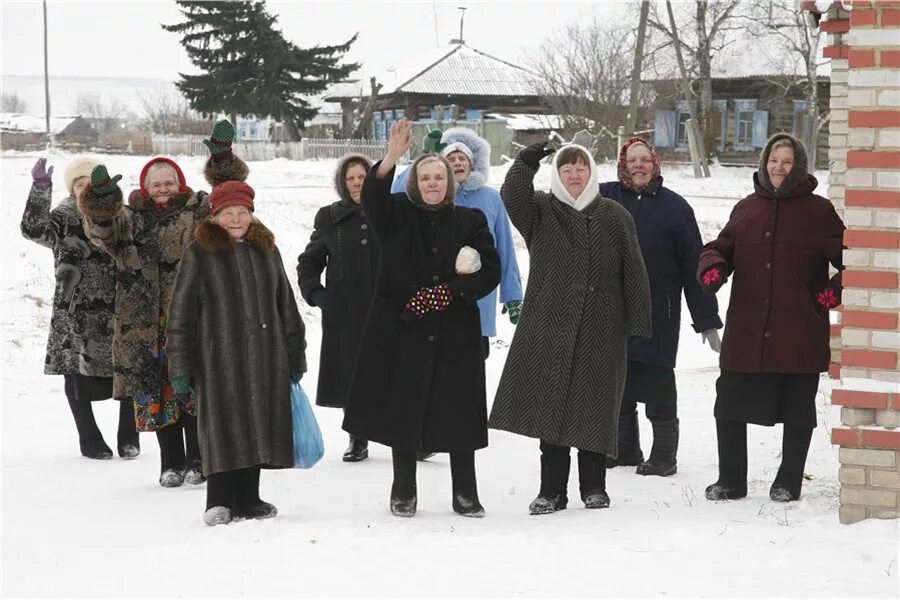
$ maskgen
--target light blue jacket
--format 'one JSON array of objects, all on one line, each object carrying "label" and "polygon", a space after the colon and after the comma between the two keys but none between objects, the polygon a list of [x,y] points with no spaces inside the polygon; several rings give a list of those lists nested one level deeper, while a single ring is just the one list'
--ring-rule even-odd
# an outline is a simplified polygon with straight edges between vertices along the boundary
[{"label": "light blue jacket", "polygon": [[[500,257],[501,267],[501,281],[499,287],[499,304],[515,300],[522,301],[523,295],[519,271],[509,218],[498,191],[486,186],[489,163],[490,146],[470,130],[462,128],[453,128],[444,132],[443,142],[462,141],[473,151],[474,164],[472,172],[467,180],[458,186],[454,202],[460,206],[478,209],[484,213]],[[482,335],[486,337],[495,337],[498,297],[496,288],[491,293],[479,300],[478,305],[480,313]],[[409,173],[408,168],[393,182],[391,191],[395,193],[404,192]],[[479,144],[476,139],[484,143]]]}]

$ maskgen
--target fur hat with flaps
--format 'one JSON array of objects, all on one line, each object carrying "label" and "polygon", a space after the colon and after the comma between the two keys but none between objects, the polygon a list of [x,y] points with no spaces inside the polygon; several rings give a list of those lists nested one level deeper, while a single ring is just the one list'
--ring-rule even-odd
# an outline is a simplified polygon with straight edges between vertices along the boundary
[{"label": "fur hat with flaps", "polygon": [[352,204],[353,202],[346,185],[345,179],[347,173],[351,167],[358,164],[364,167],[366,174],[368,174],[372,165],[371,160],[360,154],[348,154],[340,159],[334,175],[334,187],[336,192],[341,200]]},{"label": "fur hat with flaps", "polygon": [[[454,151],[462,151],[469,158],[472,165],[472,169],[467,179],[458,187],[467,192],[476,190],[486,185],[490,175],[490,165],[491,147],[489,142],[476,134],[473,130],[463,127],[454,127],[443,132],[442,141],[447,144],[441,151],[442,155],[446,157]],[[457,145],[461,144],[470,151],[467,153]]]},{"label": "fur hat with flaps", "polygon": [[[452,170],[446,158],[437,154],[424,154],[416,159],[411,166],[409,170],[409,177],[407,181],[405,190],[410,201],[418,207],[427,210],[436,210],[445,206],[452,206],[454,202],[456,187],[455,181],[452,175]],[[422,199],[418,184],[418,172],[420,167],[432,163],[437,163],[443,166],[445,170],[447,178],[447,187],[445,195],[441,202],[435,205],[428,205]]]},{"label": "fur hat with flaps", "polygon": [[65,186],[69,194],[73,194],[74,182],[81,178],[90,178],[92,170],[102,162],[91,156],[80,156],[75,158],[66,166],[63,176]]},{"label": "fur hat with flaps", "polygon": [[[595,201],[599,194],[599,178],[597,166],[590,152],[582,146],[575,144],[567,144],[554,154],[550,186],[553,196],[578,211],[582,211]],[[579,153],[590,170],[588,182],[578,198],[573,198],[563,184],[559,171],[560,167],[570,164],[579,157]]]},{"label": "fur hat with flaps", "polygon": [[645,138],[639,137],[633,137],[626,141],[623,145],[620,151],[618,161],[618,178],[621,184],[627,189],[633,191],[641,191],[634,186],[627,168],[627,153],[630,148],[635,145],[642,145],[646,147],[650,154],[653,167],[653,171],[650,178],[650,183],[661,175],[661,164],[653,148]]},{"label": "fur hat with flaps", "polygon": [[[761,154],[757,176],[760,185],[767,191],[773,194],[774,199],[786,197],[799,185],[807,180],[809,174],[807,153],[802,141],[786,133],[777,133],[770,138]],[[773,187],[768,174],[767,164],[775,144],[782,140],[786,140],[794,150],[794,161],[791,170],[781,185],[777,190]]]}]

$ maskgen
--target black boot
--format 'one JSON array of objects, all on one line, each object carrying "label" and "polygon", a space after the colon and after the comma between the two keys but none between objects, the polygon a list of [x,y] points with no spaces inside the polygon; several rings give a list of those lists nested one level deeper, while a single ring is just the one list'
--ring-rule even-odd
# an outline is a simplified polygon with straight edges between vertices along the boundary
[{"label": "black boot", "polygon": [[637,411],[632,411],[626,414],[620,414],[618,422],[618,457],[607,457],[606,468],[613,468],[617,466],[634,466],[639,465],[645,460],[640,445],[639,424]]},{"label": "black boot", "polygon": [[568,503],[567,490],[568,480],[571,461],[569,447],[558,446],[541,440],[540,445],[541,453],[541,487],[538,495],[529,506],[530,515],[547,514],[566,509]]},{"label": "black boot", "polygon": [[345,462],[360,462],[367,459],[369,455],[368,448],[368,441],[351,435],[348,448],[344,453],[342,459]]},{"label": "black boot", "polygon": [[642,475],[654,475],[664,477],[677,473],[677,462],[676,458],[679,438],[679,419],[665,419],[667,420],[657,419],[651,420],[653,431],[653,442],[649,460],[644,462],[637,466],[636,473]]},{"label": "black boot", "polygon": [[578,458],[579,478],[581,498],[587,509],[608,508],[610,504],[610,500],[605,488],[606,480],[606,455],[584,450],[578,450]]},{"label": "black boot", "polygon": [[259,485],[261,468],[258,466],[235,471],[235,518],[264,519],[276,517],[278,513],[276,506],[260,499],[259,492]]},{"label": "black boot", "polygon": [[182,419],[185,441],[185,459],[186,465],[185,478],[185,482],[194,485],[200,485],[207,480],[202,471],[202,466],[197,429],[197,417],[183,412]]},{"label": "black boot", "polygon": [[424,461],[432,457],[436,454],[435,452],[425,451],[418,451],[416,454],[416,459],[419,461]]},{"label": "black boot", "polygon": [[720,500],[744,498],[747,494],[747,428],[746,423],[716,419],[719,465],[719,477],[717,482],[707,487],[704,494],[708,500]]},{"label": "black boot", "polygon": [[780,502],[786,502],[798,500],[800,496],[803,479],[803,473],[813,430],[809,428],[799,428],[785,424],[783,432],[782,461],[779,469],[770,491],[770,500]]},{"label": "black boot", "polygon": [[136,428],[135,423],[134,402],[130,399],[119,401],[119,415],[117,437],[117,450],[120,457],[126,459],[133,459],[140,455],[140,449],[139,434]]},{"label": "black boot", "polygon": [[157,439],[160,447],[161,473],[159,482],[162,487],[178,487],[183,484],[185,472],[185,452],[182,423],[176,422],[156,431]]},{"label": "black boot", "polygon": [[103,460],[111,459],[113,455],[112,451],[105,442],[96,422],[90,402],[76,400],[75,396],[67,393],[68,403],[74,418],[79,438],[80,453],[86,458]]},{"label": "black boot", "polygon": [[484,517],[485,511],[478,498],[474,459],[474,451],[450,452],[450,459],[453,493],[452,507],[454,511],[463,516],[478,518]]},{"label": "black boot", "polygon": [[390,500],[390,508],[393,515],[403,517],[411,517],[415,515],[417,506],[416,471],[416,451],[392,449],[393,477]]},{"label": "black boot", "polygon": [[235,515],[236,505],[236,471],[226,471],[211,475],[208,479],[206,508],[203,519],[207,525],[212,526],[231,523]]}]

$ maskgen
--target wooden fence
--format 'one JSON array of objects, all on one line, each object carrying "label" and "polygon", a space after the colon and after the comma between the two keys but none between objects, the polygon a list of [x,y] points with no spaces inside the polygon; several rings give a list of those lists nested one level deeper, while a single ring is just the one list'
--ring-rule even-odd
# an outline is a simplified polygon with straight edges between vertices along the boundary
[{"label": "wooden fence", "polygon": [[[387,146],[386,142],[358,139],[327,139],[305,138],[298,142],[286,142],[278,143],[262,141],[237,141],[233,146],[235,152],[245,160],[258,161],[282,158],[293,160],[322,159],[336,159],[350,153],[362,154],[373,160],[377,160],[383,157]],[[206,136],[198,135],[183,135],[175,136],[153,135],[153,154],[172,155],[204,156],[209,153],[202,141]]]}]

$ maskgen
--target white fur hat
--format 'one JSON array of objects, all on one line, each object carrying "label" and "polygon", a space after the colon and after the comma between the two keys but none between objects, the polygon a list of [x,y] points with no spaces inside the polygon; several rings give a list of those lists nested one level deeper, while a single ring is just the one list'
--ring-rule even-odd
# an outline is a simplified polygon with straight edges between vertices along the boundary
[{"label": "white fur hat", "polygon": [[90,156],[79,156],[72,160],[66,167],[63,177],[66,188],[72,195],[74,182],[81,177],[90,177],[92,170],[102,163],[97,159]]},{"label": "white fur hat", "polygon": [[474,163],[474,155],[472,149],[462,142],[458,141],[449,144],[440,152],[444,157],[448,157],[452,152],[462,152],[468,158],[470,163]]}]

